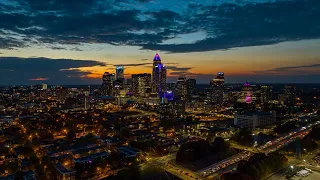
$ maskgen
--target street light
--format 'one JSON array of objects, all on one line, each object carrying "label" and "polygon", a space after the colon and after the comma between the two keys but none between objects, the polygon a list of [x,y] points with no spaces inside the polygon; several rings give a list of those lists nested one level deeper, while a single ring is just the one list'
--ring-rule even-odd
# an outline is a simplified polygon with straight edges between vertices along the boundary
[{"label": "street light", "polygon": [[292,170],[293,173],[294,166],[292,164],[290,167]]}]

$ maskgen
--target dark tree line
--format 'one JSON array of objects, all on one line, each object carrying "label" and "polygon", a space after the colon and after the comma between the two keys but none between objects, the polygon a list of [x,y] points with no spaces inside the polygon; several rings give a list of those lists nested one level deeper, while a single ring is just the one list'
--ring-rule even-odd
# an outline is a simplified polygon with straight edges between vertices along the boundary
[{"label": "dark tree line", "polygon": [[256,154],[251,157],[248,161],[241,161],[238,165],[237,170],[241,173],[246,174],[253,178],[254,179],[260,179],[271,173],[284,167],[287,162],[287,158],[283,155],[278,153],[274,153],[267,156],[267,155],[260,153],[262,154]]}]

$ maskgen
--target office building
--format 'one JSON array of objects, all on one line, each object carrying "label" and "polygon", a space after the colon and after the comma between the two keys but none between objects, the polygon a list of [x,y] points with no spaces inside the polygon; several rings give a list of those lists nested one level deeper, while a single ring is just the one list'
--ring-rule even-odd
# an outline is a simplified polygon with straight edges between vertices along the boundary
[{"label": "office building", "polygon": [[133,74],[132,77],[132,92],[133,92],[135,96],[140,97],[149,97],[151,92],[151,74],[143,73],[145,74]]},{"label": "office building", "polygon": [[255,129],[255,128],[260,126],[265,125],[271,124],[276,122],[276,112],[274,111],[272,112],[253,112],[239,113],[235,113],[234,118],[234,125],[241,128],[251,128]]},{"label": "office building", "polygon": [[76,178],[76,172],[78,171],[74,170],[69,170],[60,163],[59,163],[54,166],[56,167],[58,174],[57,172],[58,177],[57,175],[56,179],[61,180],[75,180]]},{"label": "office building", "polygon": [[167,71],[165,67],[161,62],[161,59],[159,55],[157,54],[156,54],[153,60],[153,64],[152,79],[152,92],[156,93],[159,95],[157,96],[162,96],[166,89],[166,75]]},{"label": "office building", "polygon": [[118,85],[120,89],[124,88],[125,83],[124,72],[124,66],[116,66],[116,72],[115,76],[116,75],[115,79],[116,81],[116,85]]},{"label": "office building", "polygon": [[41,87],[42,90],[46,90],[48,88],[47,84],[42,84]]},{"label": "office building", "polygon": [[273,99],[272,88],[272,86],[268,86],[264,85],[263,87],[262,85],[260,91],[261,103],[267,103]]},{"label": "office building", "polygon": [[196,89],[197,91],[196,84],[196,79],[187,79],[187,96],[189,101],[192,97],[192,96],[196,95]]},{"label": "office building", "polygon": [[176,90],[175,95],[177,98],[178,99],[183,100],[185,101],[187,97],[187,82],[185,77],[184,76],[180,76],[177,81],[176,86]]},{"label": "office building", "polygon": [[106,71],[103,75],[102,80],[102,95],[107,96],[113,96],[114,85],[115,75],[115,74],[107,72]]},{"label": "office building", "polygon": [[286,85],[284,91],[284,104],[288,106],[295,106],[296,100],[296,86],[292,85]]},{"label": "office building", "polygon": [[116,80],[120,79],[124,79],[124,66],[116,66]]},{"label": "office building", "polygon": [[225,80],[224,77],[224,73],[222,72],[218,72],[216,77],[215,78],[211,80],[210,84],[211,90],[211,100],[210,98],[211,103],[217,106],[222,106],[224,101],[223,96],[224,98],[224,84]]},{"label": "office building", "polygon": [[159,110],[160,118],[161,121],[174,120],[176,117],[175,113],[175,109],[174,105],[172,101],[169,101],[165,103],[161,103],[159,106]]},{"label": "office building", "polygon": [[256,86],[254,85],[252,85],[247,82],[243,85],[242,90],[240,94],[240,98],[239,96],[238,102],[245,103],[253,103],[257,101],[257,97]]}]

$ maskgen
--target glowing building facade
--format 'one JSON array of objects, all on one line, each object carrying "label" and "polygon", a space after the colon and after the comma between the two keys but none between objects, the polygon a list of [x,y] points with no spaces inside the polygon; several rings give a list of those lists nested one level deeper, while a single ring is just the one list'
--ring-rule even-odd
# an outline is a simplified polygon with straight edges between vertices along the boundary
[{"label": "glowing building facade", "polygon": [[143,73],[145,74],[133,74],[132,77],[132,89],[135,96],[140,97],[149,97],[151,92],[151,74]]},{"label": "glowing building facade", "polygon": [[117,80],[122,79],[124,79],[124,66],[116,66],[116,78]]},{"label": "glowing building facade", "polygon": [[225,81],[224,74],[223,72],[218,72],[216,77],[210,81],[211,93],[210,102],[215,105],[218,106],[222,106],[224,101],[224,85]]},{"label": "glowing building facade", "polygon": [[152,79],[152,92],[156,93],[159,95],[157,96],[163,97],[163,93],[165,92],[166,88],[166,75],[167,71],[165,67],[161,62],[161,58],[160,58],[159,54],[156,54],[153,60],[153,64]]},{"label": "glowing building facade", "polygon": [[114,84],[115,78],[115,74],[113,73],[106,72],[103,74],[102,81],[102,95],[107,96],[113,96]]},{"label": "glowing building facade", "polygon": [[179,98],[181,100],[186,100],[187,96],[187,82],[185,77],[182,76],[178,78],[176,85],[176,93],[175,93],[177,98]]}]

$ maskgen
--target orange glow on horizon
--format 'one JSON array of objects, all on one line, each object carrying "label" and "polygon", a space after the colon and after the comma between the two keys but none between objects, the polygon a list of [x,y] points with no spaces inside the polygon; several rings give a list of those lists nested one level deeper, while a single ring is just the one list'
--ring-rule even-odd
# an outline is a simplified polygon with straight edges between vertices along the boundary
[{"label": "orange glow on horizon", "polygon": [[29,79],[29,80],[34,81],[42,81],[49,80],[49,78],[38,77],[38,78]]}]

